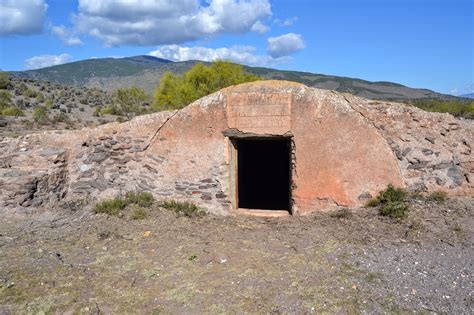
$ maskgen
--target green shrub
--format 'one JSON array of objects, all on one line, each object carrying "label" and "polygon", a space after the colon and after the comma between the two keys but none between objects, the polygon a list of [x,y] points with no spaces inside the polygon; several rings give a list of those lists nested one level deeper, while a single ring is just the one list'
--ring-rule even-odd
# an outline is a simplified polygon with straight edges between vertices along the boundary
[{"label": "green shrub", "polygon": [[437,203],[442,203],[446,201],[448,197],[447,198],[447,193],[443,191],[435,191],[428,195],[426,199],[430,201],[433,201]]},{"label": "green shrub", "polygon": [[18,117],[20,116],[24,116],[24,115],[23,111],[19,108],[15,106],[11,106],[4,109],[3,108],[2,115],[5,116],[14,116]]},{"label": "green shrub", "polygon": [[429,99],[427,100],[420,100],[412,101],[410,104],[429,112],[434,112],[449,113],[456,117],[462,117],[470,119],[474,119],[474,101],[470,101],[468,100],[464,101],[454,100],[450,101],[446,101],[434,99]]},{"label": "green shrub", "polygon": [[140,220],[144,219],[148,217],[148,214],[146,210],[142,207],[138,205],[134,204],[133,204],[129,207],[131,207],[131,213],[130,218],[134,220]]},{"label": "green shrub", "polygon": [[38,96],[38,92],[30,89],[28,87],[24,92],[23,94],[28,97],[32,98],[36,98]]},{"label": "green shrub", "polygon": [[49,120],[48,111],[46,107],[44,106],[37,106],[33,111],[32,116],[34,121],[39,124],[43,124],[47,122]]},{"label": "green shrub", "polygon": [[400,202],[405,201],[408,195],[408,192],[402,188],[397,188],[395,187],[391,184],[389,184],[386,189],[380,192],[376,197],[372,199],[367,202],[366,206],[371,207],[375,207],[383,204],[389,202]]},{"label": "green shrub", "polygon": [[11,95],[9,91],[4,90],[0,90],[0,112],[11,105]]},{"label": "green shrub", "polygon": [[47,109],[52,109],[53,105],[53,100],[48,98],[48,99],[45,100],[44,105]]},{"label": "green shrub", "polygon": [[142,114],[144,108],[144,104],[149,100],[149,96],[146,95],[145,91],[139,88],[135,87],[129,88],[121,88],[116,91],[116,98],[119,105],[120,113],[125,116],[129,119],[136,115]]},{"label": "green shrub", "polygon": [[152,205],[154,201],[154,198],[152,194],[148,192],[129,192],[125,194],[125,199],[128,204],[135,204],[142,207],[148,207]]},{"label": "green shrub", "polygon": [[108,107],[104,107],[101,112],[102,112],[103,115],[115,115],[116,111],[116,109],[111,106],[106,106]]},{"label": "green shrub", "polygon": [[379,213],[384,216],[388,216],[394,218],[403,218],[409,210],[409,209],[408,205],[404,202],[394,201],[390,201],[385,203],[384,203],[380,206]]},{"label": "green shrub", "polygon": [[23,83],[18,84],[20,85],[18,86],[21,92],[21,94],[24,94],[27,89],[28,91],[28,88],[26,84],[22,82]]},{"label": "green shrub", "polygon": [[130,206],[131,214],[131,219],[144,219],[147,215],[146,210],[142,208],[152,206],[154,199],[151,193],[143,192],[127,192],[124,197],[119,197],[103,201],[96,204],[93,209],[93,213],[97,214],[100,213],[104,213],[117,216],[121,214],[124,209],[128,206]]},{"label": "green shrub", "polygon": [[406,201],[410,194],[404,189],[395,187],[393,185],[389,184],[387,188],[379,193],[376,197],[370,200],[365,206],[372,207],[379,207],[379,213],[384,216],[388,216],[394,218],[400,218],[404,217],[409,210],[409,207]]},{"label": "green shrub", "polygon": [[102,115],[101,109],[98,107],[96,107],[93,112],[93,116],[96,117],[101,117]]},{"label": "green shrub", "polygon": [[58,123],[61,122],[65,123],[69,121],[69,117],[64,112],[60,112],[54,116],[52,120],[54,123]]},{"label": "green shrub", "polygon": [[194,66],[188,71],[181,75],[176,75],[170,72],[165,72],[160,81],[160,83],[155,92],[153,110],[160,110],[179,109],[204,96],[208,95],[221,89],[232,85],[259,80],[259,76],[245,72],[243,67],[239,65],[224,61],[215,61],[209,66],[199,63]]},{"label": "green shrub", "polygon": [[10,77],[8,73],[3,71],[0,71],[0,89],[6,89],[10,83]]},{"label": "green shrub", "polygon": [[205,211],[201,209],[193,203],[187,202],[181,202],[173,200],[168,200],[161,203],[160,206],[166,209],[175,211],[175,212],[178,216],[193,217],[201,217],[205,215],[206,213]]},{"label": "green shrub", "polygon": [[38,93],[37,100],[39,103],[43,103],[45,101],[45,97],[43,93],[39,92]]},{"label": "green shrub", "polygon": [[95,205],[92,211],[96,214],[103,213],[110,215],[118,216],[121,212],[127,205],[127,203],[124,199],[120,198],[113,198],[115,199],[105,200]]}]

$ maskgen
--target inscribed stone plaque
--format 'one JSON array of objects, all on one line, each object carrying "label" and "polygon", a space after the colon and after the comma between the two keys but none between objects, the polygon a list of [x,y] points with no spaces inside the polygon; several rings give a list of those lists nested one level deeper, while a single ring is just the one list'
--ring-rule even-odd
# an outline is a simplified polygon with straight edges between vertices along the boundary
[{"label": "inscribed stone plaque", "polygon": [[236,94],[230,94],[226,96],[227,104],[228,127],[237,129],[243,132],[249,132],[265,134],[283,134],[290,131],[291,115],[291,107],[292,97],[291,93],[270,93],[264,94],[258,93]]}]

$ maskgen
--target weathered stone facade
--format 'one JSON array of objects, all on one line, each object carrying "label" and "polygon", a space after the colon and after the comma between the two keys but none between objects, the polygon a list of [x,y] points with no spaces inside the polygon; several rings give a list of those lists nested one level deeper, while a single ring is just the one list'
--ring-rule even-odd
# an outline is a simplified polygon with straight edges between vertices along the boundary
[{"label": "weathered stone facade", "polygon": [[391,183],[414,190],[428,191],[443,190],[452,195],[474,195],[474,161],[472,153],[474,126],[472,121],[459,120],[447,114],[429,113],[401,104],[368,100],[349,95],[306,87],[300,84],[282,81],[262,81],[228,88],[201,99],[181,110],[163,112],[139,117],[122,124],[114,123],[91,129],[52,132],[16,138],[4,138],[0,143],[0,210],[6,213],[30,213],[52,205],[84,198],[101,199],[131,190],[150,191],[159,199],[173,199],[193,201],[217,214],[230,214],[235,208],[231,137],[265,136],[279,136],[292,137],[292,213],[303,214],[340,205],[358,206]]}]

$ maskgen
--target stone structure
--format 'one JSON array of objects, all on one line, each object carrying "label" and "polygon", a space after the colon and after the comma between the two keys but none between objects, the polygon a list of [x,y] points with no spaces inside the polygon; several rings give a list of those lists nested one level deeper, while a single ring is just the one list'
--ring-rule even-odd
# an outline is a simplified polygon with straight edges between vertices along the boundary
[{"label": "stone structure", "polygon": [[428,191],[443,190],[452,195],[474,196],[474,161],[472,153],[474,126],[473,121],[459,120],[448,114],[428,113],[407,105],[369,100],[335,92],[310,88],[300,84],[282,81],[262,81],[227,88],[201,99],[178,111],[169,111],[138,117],[126,123],[112,123],[93,129],[35,134],[19,138],[4,138],[0,143],[0,213],[30,213],[43,208],[84,198],[103,199],[128,191],[150,191],[158,199],[190,200],[216,214],[231,214],[238,208],[236,143],[241,139],[286,139],[291,146],[291,170],[290,213],[304,214],[337,206],[359,206],[391,183],[413,190]]}]

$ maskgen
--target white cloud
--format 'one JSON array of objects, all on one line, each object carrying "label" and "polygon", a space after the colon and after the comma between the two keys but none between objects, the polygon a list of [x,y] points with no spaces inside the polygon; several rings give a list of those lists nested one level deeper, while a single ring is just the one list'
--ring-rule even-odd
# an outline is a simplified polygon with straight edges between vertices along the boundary
[{"label": "white cloud", "polygon": [[55,35],[64,42],[65,45],[70,46],[80,45],[84,43],[83,42],[63,25],[59,25],[61,26],[53,26],[51,29],[52,33]]},{"label": "white cloud", "polygon": [[44,0],[0,0],[0,36],[17,35],[28,35],[40,33],[42,31],[45,13],[48,7]]},{"label": "white cloud", "polygon": [[268,66],[291,62],[291,57],[274,58],[267,55],[254,55],[255,47],[249,46],[235,46],[228,48],[211,48],[196,46],[198,47],[188,47],[176,45],[164,45],[166,46],[161,46],[156,50],[149,53],[149,55],[174,61],[200,60],[201,61],[228,60],[241,64],[256,66]]},{"label": "white cloud", "polygon": [[261,22],[262,21],[256,21],[252,26],[250,30],[257,33],[262,34],[263,34],[269,31],[270,28],[266,25]]},{"label": "white cloud", "polygon": [[124,1],[102,0],[79,0],[78,14],[74,16],[73,21],[78,31],[89,34],[101,40],[107,45],[111,46],[128,45],[151,45],[176,44],[225,33],[244,33],[250,31],[253,27],[255,31],[263,31],[263,23],[257,24],[262,18],[266,18],[272,14],[269,0],[209,0],[205,5],[201,5],[202,1],[198,0],[130,0]]},{"label": "white cloud", "polygon": [[274,23],[279,25],[280,26],[284,26],[288,27],[293,25],[299,18],[296,16],[293,17],[284,19],[285,20],[278,19],[278,18],[274,20]]},{"label": "white cloud", "polygon": [[69,54],[65,53],[64,54],[56,55],[43,55],[35,56],[31,58],[25,60],[25,69],[29,70],[42,68],[66,63],[72,61],[72,57]]},{"label": "white cloud", "polygon": [[293,33],[290,33],[276,37],[272,37],[268,38],[267,43],[267,51],[269,55],[275,58],[283,57],[284,56],[288,56],[295,52],[299,51],[305,48],[306,46],[303,39],[302,35]]}]

